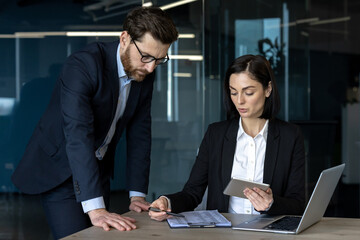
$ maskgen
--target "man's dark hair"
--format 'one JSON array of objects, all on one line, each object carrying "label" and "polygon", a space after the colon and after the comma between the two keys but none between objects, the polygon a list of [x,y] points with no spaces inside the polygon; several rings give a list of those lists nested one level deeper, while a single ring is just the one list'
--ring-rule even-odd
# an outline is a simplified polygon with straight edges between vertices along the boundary
[{"label": "man's dark hair", "polygon": [[250,78],[262,84],[264,90],[267,89],[269,82],[271,81],[272,90],[269,97],[266,98],[263,112],[259,118],[268,119],[275,118],[280,109],[280,99],[275,79],[274,74],[268,61],[265,57],[258,55],[245,55],[235,59],[231,64],[227,70],[225,77],[224,84],[224,101],[228,119],[234,118],[239,118],[239,114],[231,99],[229,84],[231,74],[238,74],[243,72],[248,74]]},{"label": "man's dark hair", "polygon": [[138,40],[143,37],[145,33],[149,32],[155,40],[159,40],[164,44],[170,44],[177,40],[178,36],[178,32],[173,21],[169,15],[158,7],[139,7],[129,12],[123,24],[123,30],[127,31],[133,40]]}]

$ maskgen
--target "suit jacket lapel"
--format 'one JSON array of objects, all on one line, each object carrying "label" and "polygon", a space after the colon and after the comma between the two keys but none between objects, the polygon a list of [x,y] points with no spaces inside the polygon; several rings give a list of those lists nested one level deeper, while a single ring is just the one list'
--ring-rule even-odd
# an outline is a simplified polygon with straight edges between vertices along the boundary
[{"label": "suit jacket lapel", "polygon": [[141,82],[138,82],[134,80],[134,81],[131,82],[131,86],[127,102],[122,119],[126,119],[128,116],[132,116],[133,113],[137,105],[138,100],[140,95],[141,86],[142,86]]},{"label": "suit jacket lapel", "polygon": [[279,129],[276,120],[270,120],[269,123],[268,134],[267,138],[266,149],[264,167],[264,171],[263,182],[266,183],[271,184],[276,164],[278,152],[279,142],[280,139],[279,134]]},{"label": "suit jacket lapel", "polygon": [[116,131],[114,137],[114,138],[117,143],[129,119],[133,114],[136,108],[140,94],[142,84],[141,83],[141,82],[132,81],[130,90],[124,112],[122,116],[118,121],[116,127]]},{"label": "suit jacket lapel", "polygon": [[108,47],[104,47],[104,48],[106,55],[106,61],[104,65],[105,71],[103,71],[107,74],[106,79],[107,77],[109,81],[111,86],[111,92],[113,101],[113,105],[111,107],[112,113],[111,111],[112,117],[111,119],[113,119],[115,115],[119,96],[119,91],[120,89],[118,72],[117,61],[117,54],[119,54],[117,51],[119,41],[116,41],[114,42],[109,43]]},{"label": "suit jacket lapel", "polygon": [[[235,152],[236,148],[236,139],[239,126],[239,120],[237,119],[233,119],[230,123],[224,138],[222,154],[222,189],[225,189],[231,178],[231,175],[234,157]],[[225,203],[226,209],[228,208],[229,200],[229,196],[225,195]]]}]

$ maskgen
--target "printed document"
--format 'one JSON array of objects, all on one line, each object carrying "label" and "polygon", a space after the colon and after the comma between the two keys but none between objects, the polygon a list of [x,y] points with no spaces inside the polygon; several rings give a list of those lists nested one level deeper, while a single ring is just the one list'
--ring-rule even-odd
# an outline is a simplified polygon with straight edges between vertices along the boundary
[{"label": "printed document", "polygon": [[201,211],[196,211],[182,212],[181,214],[185,216],[186,217],[172,217],[167,219],[168,223],[171,228],[177,228],[200,227],[231,227],[231,222],[224,217],[223,215],[218,212],[218,210],[205,210]]}]

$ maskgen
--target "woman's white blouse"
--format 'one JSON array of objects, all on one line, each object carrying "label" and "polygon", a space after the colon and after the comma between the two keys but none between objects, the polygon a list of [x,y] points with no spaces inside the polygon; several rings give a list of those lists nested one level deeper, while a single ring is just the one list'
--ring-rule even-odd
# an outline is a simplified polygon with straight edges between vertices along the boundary
[{"label": "woman's white blouse", "polygon": [[[232,170],[231,177],[244,179],[249,181],[253,181],[261,183],[263,182],[263,176],[264,164],[266,148],[266,143],[268,131],[268,119],[266,122],[262,130],[253,138],[244,132],[240,117],[239,122],[239,128],[237,136],[237,141]],[[229,202],[229,213],[254,214],[260,214],[253,207],[250,201],[246,199],[231,196]]]}]

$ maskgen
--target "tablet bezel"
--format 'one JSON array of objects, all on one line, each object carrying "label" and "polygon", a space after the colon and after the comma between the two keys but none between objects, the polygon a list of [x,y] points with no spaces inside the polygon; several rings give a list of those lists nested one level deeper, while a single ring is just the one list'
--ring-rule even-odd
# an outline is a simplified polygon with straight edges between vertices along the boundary
[{"label": "tablet bezel", "polygon": [[252,189],[255,187],[256,187],[265,191],[270,187],[270,185],[265,183],[261,183],[249,181],[244,179],[232,178],[225,189],[223,193],[227,195],[243,198],[247,199],[243,192],[246,188]]}]

